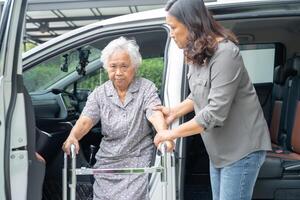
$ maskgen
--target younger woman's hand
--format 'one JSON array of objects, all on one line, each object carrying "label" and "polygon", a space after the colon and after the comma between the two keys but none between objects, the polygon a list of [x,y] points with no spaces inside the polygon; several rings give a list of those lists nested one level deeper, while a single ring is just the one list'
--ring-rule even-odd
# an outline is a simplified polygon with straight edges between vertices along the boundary
[{"label": "younger woman's hand", "polygon": [[154,107],[154,110],[157,111],[161,111],[163,114],[167,124],[169,125],[170,124],[177,118],[175,110],[171,108],[168,108],[164,106],[158,106]]}]

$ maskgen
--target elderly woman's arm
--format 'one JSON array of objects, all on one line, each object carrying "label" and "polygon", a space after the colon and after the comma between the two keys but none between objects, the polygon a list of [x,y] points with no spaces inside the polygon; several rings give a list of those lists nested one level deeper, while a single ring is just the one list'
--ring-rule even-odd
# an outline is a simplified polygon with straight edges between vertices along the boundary
[{"label": "elderly woman's arm", "polygon": [[[166,128],[168,127],[163,115],[163,113],[159,111],[154,111],[152,115],[149,118],[149,120],[154,127],[157,132],[164,130],[168,129]],[[166,141],[167,149],[167,151],[171,151],[173,150],[175,145],[173,141],[174,140],[168,140],[170,141]]]},{"label": "elderly woman's arm", "polygon": [[90,118],[85,116],[81,116],[77,121],[75,125],[72,129],[68,137],[64,143],[63,145],[63,149],[69,156],[70,152],[70,148],[71,144],[74,144],[76,148],[76,152],[78,155],[79,149],[79,145],[78,141],[89,132],[89,131],[93,126],[93,122]]},{"label": "elderly woman's arm", "polygon": [[149,118],[149,120],[154,127],[157,132],[161,130],[163,130],[167,129],[167,124],[162,113],[163,112],[158,111],[154,111],[152,115]]}]

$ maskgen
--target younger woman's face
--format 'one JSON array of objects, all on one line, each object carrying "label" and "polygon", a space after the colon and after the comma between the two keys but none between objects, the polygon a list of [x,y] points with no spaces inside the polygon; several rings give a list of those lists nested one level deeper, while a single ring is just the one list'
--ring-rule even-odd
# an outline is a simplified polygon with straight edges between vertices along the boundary
[{"label": "younger woman's face", "polygon": [[182,49],[186,47],[187,46],[188,38],[189,31],[188,30],[184,24],[177,20],[177,18],[169,14],[167,14],[166,18],[166,22],[170,27],[171,28],[170,37],[173,38],[179,48]]}]

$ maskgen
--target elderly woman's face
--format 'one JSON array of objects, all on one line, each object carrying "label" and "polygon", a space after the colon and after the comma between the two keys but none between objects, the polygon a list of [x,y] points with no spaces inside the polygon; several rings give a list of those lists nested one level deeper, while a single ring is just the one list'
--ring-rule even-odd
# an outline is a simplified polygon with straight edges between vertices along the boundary
[{"label": "elderly woman's face", "polygon": [[108,65],[107,70],[109,78],[117,89],[127,90],[130,84],[134,78],[136,70],[131,61],[130,57],[128,53],[124,51],[117,51],[110,56],[108,60]]}]

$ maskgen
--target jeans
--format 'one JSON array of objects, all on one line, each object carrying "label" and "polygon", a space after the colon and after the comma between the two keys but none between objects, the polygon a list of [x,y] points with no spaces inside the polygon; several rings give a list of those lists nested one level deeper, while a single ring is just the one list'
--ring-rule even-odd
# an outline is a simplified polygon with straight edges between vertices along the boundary
[{"label": "jeans", "polygon": [[229,165],[222,168],[215,168],[210,161],[210,175],[212,191],[213,196],[213,200],[251,200],[254,186],[258,175],[259,170],[265,159],[266,155],[266,151],[256,151]]}]

